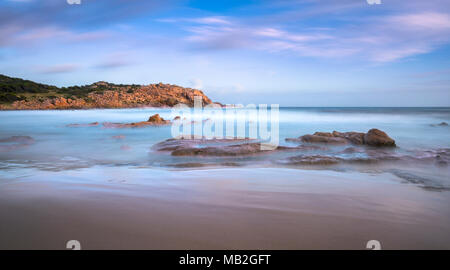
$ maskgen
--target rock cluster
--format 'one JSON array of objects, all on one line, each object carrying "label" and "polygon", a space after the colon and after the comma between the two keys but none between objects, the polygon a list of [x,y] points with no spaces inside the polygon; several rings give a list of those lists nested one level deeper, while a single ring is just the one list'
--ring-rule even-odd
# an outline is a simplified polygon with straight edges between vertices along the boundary
[{"label": "rock cluster", "polygon": [[376,129],[370,129],[367,133],[355,132],[341,132],[333,131],[332,133],[326,132],[316,132],[312,135],[308,134],[302,136],[298,138],[287,138],[286,141],[296,142],[313,143],[336,144],[346,144],[363,145],[376,146],[378,147],[383,146],[396,147],[395,141],[391,138],[384,132],[380,130]]}]

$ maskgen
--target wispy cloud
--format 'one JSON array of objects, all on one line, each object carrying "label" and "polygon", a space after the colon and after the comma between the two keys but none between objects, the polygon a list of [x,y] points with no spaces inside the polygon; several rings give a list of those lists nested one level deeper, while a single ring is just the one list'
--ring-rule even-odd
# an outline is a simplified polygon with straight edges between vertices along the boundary
[{"label": "wispy cloud", "polygon": [[190,84],[192,88],[197,89],[202,89],[203,87],[203,81],[200,79],[196,78],[191,80],[190,79]]},{"label": "wispy cloud", "polygon": [[9,1],[0,3],[0,46],[13,45],[18,45],[16,41],[23,42],[28,41],[35,42],[62,38],[71,41],[89,41],[105,37],[109,34],[102,29],[111,25],[117,25],[140,16],[147,16],[171,4],[174,0],[163,1],[151,0],[136,0],[132,1],[114,0],[100,0],[92,1],[78,5],[68,5],[65,0],[48,0],[44,1],[19,1],[27,3],[15,3],[18,1]]},{"label": "wispy cloud", "polygon": [[96,65],[93,66],[94,68],[107,70],[108,69],[115,69],[128,66],[134,63],[131,59],[135,58],[134,57],[132,52],[121,51],[121,52],[110,53],[103,57],[103,59],[99,61]]},{"label": "wispy cloud", "polygon": [[79,69],[79,66],[76,64],[61,64],[63,65],[45,66],[44,66],[36,68],[39,73],[46,74],[51,74],[66,73],[73,72]]},{"label": "wispy cloud", "polygon": [[400,13],[395,15],[371,16],[359,20],[358,24],[344,24],[333,27],[322,28],[308,27],[294,28],[287,26],[267,26],[266,22],[261,24],[254,20],[249,22],[236,18],[216,19],[220,17],[188,19],[191,25],[183,28],[187,31],[186,39],[193,48],[213,50],[250,49],[265,51],[272,53],[290,52],[298,56],[328,58],[344,57],[353,56],[375,62],[388,62],[430,52],[442,45],[450,42],[450,14],[435,11],[433,12],[418,12]]},{"label": "wispy cloud", "polygon": [[130,62],[124,60],[118,59],[112,59],[100,63],[96,65],[95,64],[95,68],[102,69],[113,69],[127,66],[131,64]]},{"label": "wispy cloud", "polygon": [[112,33],[105,31],[97,31],[77,32],[57,27],[47,26],[36,28],[28,29],[18,26],[8,26],[0,30],[0,46],[7,47],[15,46],[15,48],[32,46],[37,43],[44,42],[53,42],[51,43],[60,42],[68,43],[81,42],[91,42],[105,39],[112,36]]}]

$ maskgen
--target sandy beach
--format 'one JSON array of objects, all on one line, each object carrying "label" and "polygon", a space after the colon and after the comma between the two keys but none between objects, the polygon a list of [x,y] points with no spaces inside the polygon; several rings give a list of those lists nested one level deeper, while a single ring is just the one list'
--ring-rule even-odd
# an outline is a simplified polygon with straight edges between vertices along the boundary
[{"label": "sandy beach", "polygon": [[[64,249],[67,240],[79,240],[83,249],[365,249],[367,241],[374,239],[380,241],[383,249],[449,249],[450,227],[450,193],[429,191],[415,185],[402,183],[401,179],[388,174],[371,174],[262,168],[256,169],[173,170],[163,172],[150,169],[128,169],[124,175],[122,168],[109,168],[95,167],[67,172],[41,172],[32,170],[21,178],[2,176],[0,187],[0,240],[0,249]],[[275,178],[265,176],[277,174]]]}]

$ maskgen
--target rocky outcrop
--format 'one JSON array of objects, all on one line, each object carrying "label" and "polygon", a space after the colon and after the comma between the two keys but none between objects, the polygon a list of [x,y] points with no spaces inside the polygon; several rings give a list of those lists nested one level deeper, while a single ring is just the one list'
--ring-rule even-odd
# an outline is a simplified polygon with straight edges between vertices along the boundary
[{"label": "rocky outcrop", "polygon": [[364,136],[364,144],[372,146],[385,146],[394,147],[396,146],[395,141],[391,138],[384,132],[380,130],[376,129],[370,129]]},{"label": "rocky outcrop", "polygon": [[293,142],[315,143],[328,144],[348,144],[361,145],[378,146],[376,147],[385,146],[395,146],[395,141],[391,138],[384,132],[380,130],[376,129],[370,129],[367,133],[355,132],[341,132],[333,131],[332,133],[326,132],[316,132],[312,135],[309,134],[301,136],[298,138],[287,138],[286,141]]},{"label": "rocky outcrop", "polygon": [[156,124],[164,124],[168,122],[162,118],[161,118],[159,114],[154,114],[156,115],[153,115],[149,118],[147,122],[153,123]]},{"label": "rocky outcrop", "polygon": [[150,117],[147,121],[138,122],[134,123],[117,123],[105,122],[103,123],[103,127],[108,128],[134,128],[152,126],[159,126],[168,125],[172,122],[171,121],[162,119],[159,114],[155,114]]}]

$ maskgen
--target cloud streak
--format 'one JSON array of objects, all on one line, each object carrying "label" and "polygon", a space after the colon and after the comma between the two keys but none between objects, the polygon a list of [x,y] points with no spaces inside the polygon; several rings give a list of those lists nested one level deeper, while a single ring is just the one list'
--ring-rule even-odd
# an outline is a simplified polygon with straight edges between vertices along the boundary
[{"label": "cloud streak", "polygon": [[308,27],[288,31],[288,27],[264,26],[242,22],[235,18],[224,21],[211,21],[201,18],[189,19],[194,24],[186,28],[187,34],[185,40],[189,42],[193,48],[213,50],[246,49],[253,49],[273,53],[290,52],[298,56],[326,58],[335,58],[353,56],[375,62],[388,62],[430,52],[442,45],[450,43],[450,14],[435,11],[433,12],[420,12],[370,17],[359,21],[358,25],[345,25],[338,27],[318,28]]},{"label": "cloud streak", "polygon": [[64,64],[60,65],[48,66],[38,67],[37,69],[39,73],[44,74],[53,74],[68,73],[73,72],[79,69],[79,66],[75,64]]}]

